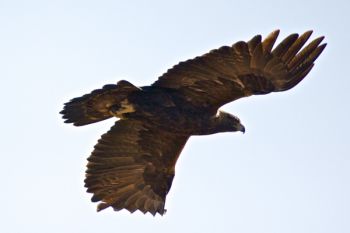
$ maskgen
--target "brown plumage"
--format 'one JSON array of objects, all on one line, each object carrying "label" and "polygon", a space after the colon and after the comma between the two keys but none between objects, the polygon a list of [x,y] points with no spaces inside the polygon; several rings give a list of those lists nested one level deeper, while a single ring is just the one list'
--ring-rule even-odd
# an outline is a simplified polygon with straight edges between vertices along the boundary
[{"label": "brown plumage", "polygon": [[323,37],[317,38],[304,47],[312,32],[308,31],[301,35],[291,34],[273,49],[279,31],[273,31],[263,42],[260,35],[254,37],[248,42],[238,42],[231,46],[225,46],[193,59],[180,63],[167,71],[152,86],[137,87],[126,81],[120,81],[115,85],[109,85],[66,103],[61,113],[68,123],[80,126],[100,121],[114,116],[120,118],[115,124],[98,142],[88,160],[85,183],[88,192],[93,193],[92,201],[99,202],[98,211],[110,207],[116,210],[126,209],[132,212],[139,210],[144,213],[149,212],[154,215],[165,213],[164,205],[174,177],[176,162],[186,142],[191,135],[205,135],[224,132],[246,131],[238,118],[228,113],[218,110],[220,106],[243,97],[287,90],[298,84],[311,70],[317,57],[321,54],[327,44],[321,44]]}]

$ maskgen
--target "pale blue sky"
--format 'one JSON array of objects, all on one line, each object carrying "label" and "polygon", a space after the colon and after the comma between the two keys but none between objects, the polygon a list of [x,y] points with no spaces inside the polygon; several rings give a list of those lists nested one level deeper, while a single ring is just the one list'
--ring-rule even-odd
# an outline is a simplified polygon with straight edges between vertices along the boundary
[{"label": "pale blue sky", "polygon": [[[0,1],[0,75],[2,86],[0,94],[2,141],[0,178],[1,184],[1,232],[25,233],[100,232],[106,233],[117,232],[185,232],[196,233],[217,232],[258,233],[311,233],[350,233],[350,139],[349,73],[350,9],[349,1],[254,1],[79,1]],[[136,85],[149,85],[166,70],[180,61],[191,58],[223,45],[229,45],[239,40],[247,40],[256,34],[266,35],[279,27],[282,35],[314,29],[313,37],[325,35],[328,46],[307,78],[295,88],[288,92],[248,98],[223,106],[225,110],[238,115],[246,127],[246,134],[228,133],[202,137],[191,137],[179,160],[174,181],[166,203],[167,213],[164,217],[108,210],[97,213],[83,185],[86,159],[99,137],[113,125],[113,120],[79,128],[64,124],[58,113],[66,101],[109,83],[115,83],[121,79],[127,79]]]}]

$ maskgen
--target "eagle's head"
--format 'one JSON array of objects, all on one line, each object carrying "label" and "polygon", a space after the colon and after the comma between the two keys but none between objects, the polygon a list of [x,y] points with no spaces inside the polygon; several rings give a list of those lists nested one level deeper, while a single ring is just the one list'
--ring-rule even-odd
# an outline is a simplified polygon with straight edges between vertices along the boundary
[{"label": "eagle's head", "polygon": [[241,123],[239,118],[229,113],[219,110],[216,117],[218,121],[218,128],[219,128],[221,132],[232,132],[239,131],[243,133],[245,133],[245,128],[243,124]]}]

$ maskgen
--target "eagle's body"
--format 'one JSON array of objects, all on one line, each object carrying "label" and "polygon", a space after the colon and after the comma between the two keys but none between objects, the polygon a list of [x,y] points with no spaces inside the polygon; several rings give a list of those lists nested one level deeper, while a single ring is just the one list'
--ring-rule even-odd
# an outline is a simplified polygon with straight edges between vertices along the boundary
[{"label": "eagle's body", "polygon": [[[233,124],[219,124],[222,123],[226,123],[218,120],[219,118],[229,114],[222,111],[219,112],[205,111],[207,109],[201,109],[187,101],[181,95],[178,91],[165,88],[148,86],[138,88],[124,80],[115,85],[116,88],[126,85],[131,88],[134,88],[122,102],[120,105],[114,107],[111,111],[114,116],[123,119],[133,119],[149,123],[157,127],[178,135],[183,135],[187,136],[194,135],[205,135],[228,131],[232,131]],[[239,124],[239,121],[236,117],[232,116],[232,118],[237,119],[237,127],[243,130],[243,126]]]},{"label": "eagle's body", "polygon": [[327,44],[320,45],[323,37],[317,38],[302,50],[301,49],[311,35],[311,30],[300,36],[293,33],[272,50],[279,31],[274,31],[263,42],[260,35],[247,42],[239,42],[231,46],[225,46],[199,57],[180,63],[169,70],[152,85],[138,88],[125,80],[109,85],[66,103],[62,113],[67,122],[79,126],[97,122],[114,116],[120,119],[98,142],[88,161],[85,184],[89,192],[93,193],[92,201],[100,201],[98,211],[110,206],[117,210],[126,209],[131,212],[138,211],[163,214],[166,196],[170,189],[175,172],[175,164],[188,138],[193,135],[206,135],[223,132],[246,131],[238,118],[228,113],[218,110],[220,106],[243,97],[287,90],[298,84],[312,68],[315,61]]}]

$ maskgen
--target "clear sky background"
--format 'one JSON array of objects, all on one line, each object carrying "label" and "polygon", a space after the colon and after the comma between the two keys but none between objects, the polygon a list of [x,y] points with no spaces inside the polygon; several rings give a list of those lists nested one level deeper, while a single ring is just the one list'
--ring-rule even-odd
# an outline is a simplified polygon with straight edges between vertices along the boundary
[{"label": "clear sky background", "polygon": [[[0,71],[1,87],[0,98],[1,116],[0,193],[1,203],[0,224],[1,232],[27,233],[98,232],[108,233],[117,232],[174,232],[207,233],[211,232],[266,233],[278,232],[289,233],[350,233],[350,104],[349,78],[350,2],[345,0],[324,1],[306,0],[284,1],[198,1],[30,1],[0,1]],[[230,45],[239,40],[247,40],[257,34],[266,35],[279,27],[282,37],[295,32],[301,33],[310,29],[314,30],[313,37],[325,35],[328,46],[307,78],[295,88],[287,92],[247,98],[224,106],[223,109],[240,117],[246,128],[246,134],[228,133],[202,137],[191,137],[178,161],[175,179],[166,204],[167,214],[162,217],[124,211],[115,212],[110,209],[97,213],[83,185],[86,160],[100,136],[113,125],[113,120],[79,128],[64,124],[59,114],[64,102],[107,84],[126,79],[138,86],[150,84],[166,70],[180,61],[191,58],[223,45]]]}]

